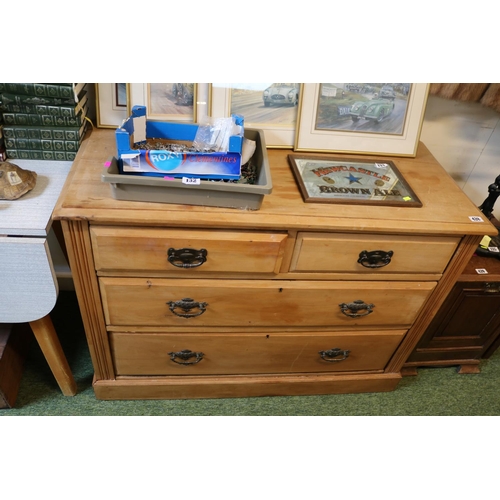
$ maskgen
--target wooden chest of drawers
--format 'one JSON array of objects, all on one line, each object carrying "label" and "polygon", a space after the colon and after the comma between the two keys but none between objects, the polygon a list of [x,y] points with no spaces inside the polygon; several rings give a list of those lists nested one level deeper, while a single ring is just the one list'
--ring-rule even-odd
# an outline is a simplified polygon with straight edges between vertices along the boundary
[{"label": "wooden chest of drawers", "polygon": [[[95,370],[94,389],[98,399],[136,399],[230,397],[388,391],[396,388],[404,364],[463,269],[482,236],[493,231],[489,221],[473,222],[480,214],[421,143],[417,157],[393,160],[423,203],[423,207],[375,207],[355,205],[304,203],[288,166],[286,150],[268,150],[274,187],[259,211],[113,200],[108,186],[99,180],[104,160],[115,153],[113,131],[97,130],[83,143],[55,213],[63,227],[73,276]],[[363,267],[362,254],[373,250],[391,254],[388,264],[378,268]]]}]

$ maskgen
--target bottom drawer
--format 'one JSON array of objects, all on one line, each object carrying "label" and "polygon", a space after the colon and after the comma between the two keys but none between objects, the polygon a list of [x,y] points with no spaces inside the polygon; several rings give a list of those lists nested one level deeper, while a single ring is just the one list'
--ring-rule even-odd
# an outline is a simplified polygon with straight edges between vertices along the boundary
[{"label": "bottom drawer", "polygon": [[115,365],[116,375],[197,375],[320,372],[383,370],[407,331],[398,331],[337,333],[245,333],[199,334],[124,333],[118,332],[110,333],[111,347]]}]

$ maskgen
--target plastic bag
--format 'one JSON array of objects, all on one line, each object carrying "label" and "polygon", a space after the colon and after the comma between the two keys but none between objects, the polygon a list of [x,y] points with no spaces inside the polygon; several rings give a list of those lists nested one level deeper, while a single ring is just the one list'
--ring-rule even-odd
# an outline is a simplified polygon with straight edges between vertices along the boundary
[{"label": "plastic bag", "polygon": [[239,135],[241,127],[236,125],[234,117],[222,118],[213,118],[207,117],[204,122],[199,124],[195,138],[192,145],[199,151],[218,152],[227,152],[229,148],[229,138],[233,135]]}]

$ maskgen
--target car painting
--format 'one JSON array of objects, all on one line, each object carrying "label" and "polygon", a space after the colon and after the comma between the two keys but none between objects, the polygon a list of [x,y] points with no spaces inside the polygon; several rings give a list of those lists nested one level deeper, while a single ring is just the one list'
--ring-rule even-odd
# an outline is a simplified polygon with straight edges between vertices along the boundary
[{"label": "car painting", "polygon": [[193,104],[194,94],[194,83],[173,83],[171,91],[176,100],[176,104],[190,106]]},{"label": "car painting", "polygon": [[349,113],[353,121],[357,121],[361,118],[368,120],[373,120],[379,123],[391,114],[394,109],[394,102],[387,99],[374,99],[376,100],[355,102],[351,108]]},{"label": "car painting", "polygon": [[274,105],[286,105],[297,106],[299,97],[299,83],[274,83],[263,91],[263,101],[265,106],[268,107]]},{"label": "car painting", "polygon": [[[196,109],[195,108],[197,88],[197,84],[191,83],[150,83],[145,85],[144,95],[145,95],[144,101],[147,106],[147,115],[148,119],[168,121],[181,121],[194,122]],[[139,86],[139,84],[130,84],[135,85]]]},{"label": "car painting", "polygon": [[394,100],[396,97],[396,95],[393,87],[388,85],[384,85],[381,89],[379,95],[380,98],[390,99]]},{"label": "car painting", "polygon": [[318,91],[318,98],[314,125],[316,130],[356,131],[360,133],[372,133],[388,135],[402,135],[405,127],[412,84],[406,83],[322,83]]}]

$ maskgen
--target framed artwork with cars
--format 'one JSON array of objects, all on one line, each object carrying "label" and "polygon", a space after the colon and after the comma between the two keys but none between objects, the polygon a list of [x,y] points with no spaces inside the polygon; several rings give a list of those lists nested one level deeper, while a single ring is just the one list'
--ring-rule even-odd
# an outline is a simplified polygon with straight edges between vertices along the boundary
[{"label": "framed artwork with cars", "polygon": [[401,83],[302,83],[299,101],[299,110],[294,145],[294,151],[337,152],[402,156],[415,156],[422,125],[428,93],[429,84]]},{"label": "framed artwork with cars", "polygon": [[208,84],[192,83],[128,83],[128,103],[129,115],[131,108],[135,105],[142,105],[146,106],[147,112],[147,118],[151,120],[166,121],[197,122],[199,118],[198,113],[207,113],[208,103],[208,96],[207,92]]},{"label": "framed artwork with cars", "polygon": [[294,143],[301,83],[211,83],[211,90],[212,101],[211,114],[215,117],[227,117],[234,113],[244,116],[245,122],[245,127],[260,129],[264,131],[267,148],[291,148]]}]

